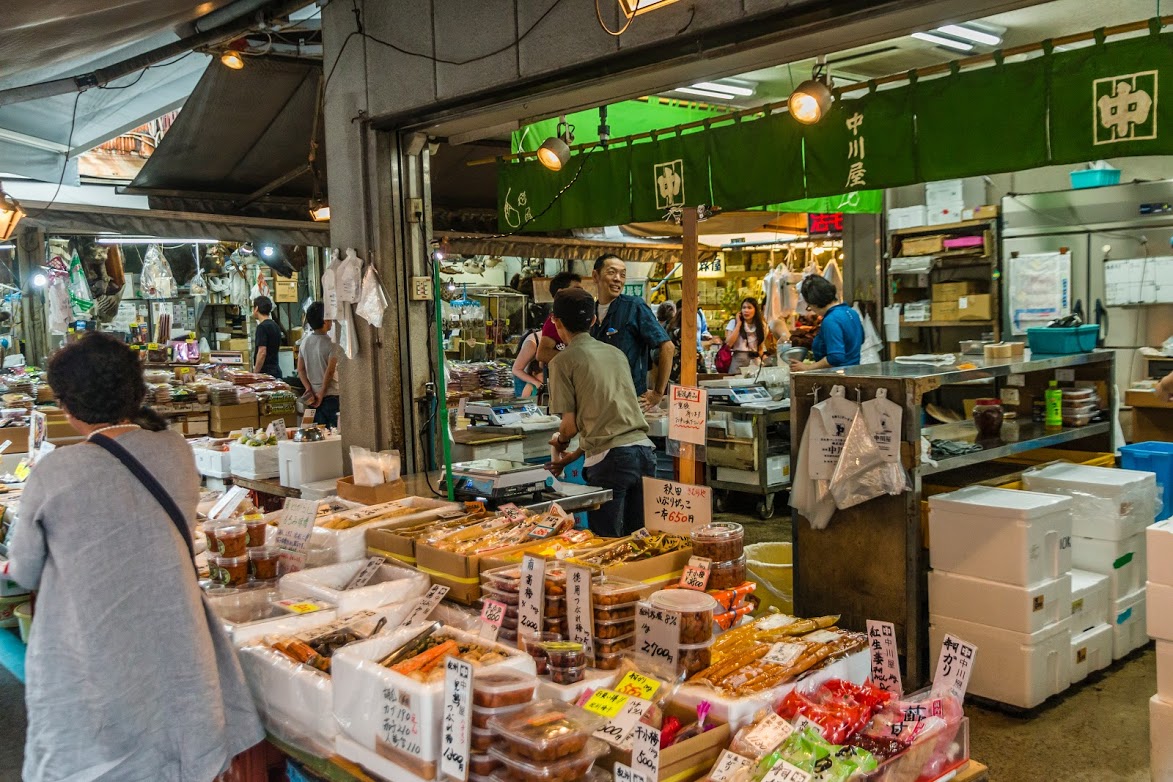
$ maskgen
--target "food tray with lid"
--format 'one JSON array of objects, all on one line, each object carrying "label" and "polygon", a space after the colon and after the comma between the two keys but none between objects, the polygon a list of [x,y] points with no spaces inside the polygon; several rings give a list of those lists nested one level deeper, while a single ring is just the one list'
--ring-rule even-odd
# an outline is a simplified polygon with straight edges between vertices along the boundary
[{"label": "food tray with lid", "polygon": [[[501,780],[519,780],[519,782],[576,782],[583,779],[591,769],[597,760],[609,751],[607,744],[599,739],[590,738],[577,753],[549,762],[535,761],[517,757],[495,745],[489,750],[492,756],[503,762],[505,769],[499,769],[493,773],[493,778]],[[509,772],[502,776],[502,770]]]},{"label": "food tray with lid", "polygon": [[704,558],[714,562],[723,562],[737,559],[744,554],[744,528],[740,524],[733,522],[714,522],[694,530],[691,535],[693,551],[693,556]]},{"label": "food tray with lid", "polygon": [[610,654],[634,647],[635,641],[635,635],[634,630],[630,633],[611,639],[596,639],[594,644],[596,655],[602,654],[603,655]]},{"label": "food tray with lid", "polygon": [[532,698],[539,681],[536,677],[519,671],[505,670],[488,670],[474,674],[473,688],[473,707],[491,708],[528,703]]},{"label": "food tray with lid", "polygon": [[574,755],[584,750],[592,734],[607,721],[603,718],[574,706],[552,700],[532,702],[513,714],[492,717],[488,726],[502,742],[492,748],[506,758],[544,764]]},{"label": "food tray with lid", "polygon": [[643,596],[645,585],[641,582],[614,576],[603,575],[593,582],[591,587],[592,603],[596,610],[611,606],[629,605],[635,603]]},{"label": "food tray with lid", "polygon": [[616,638],[634,632],[635,624],[634,618],[632,618],[605,622],[597,621],[595,627],[595,638],[606,640],[612,638]]},{"label": "food tray with lid", "polygon": [[473,726],[483,730],[488,729],[490,719],[495,716],[505,716],[516,712],[525,706],[525,702],[518,704],[512,704],[493,707],[487,707],[473,706],[471,710]]},{"label": "food tray with lid", "polygon": [[746,571],[747,559],[743,553],[740,557],[731,560],[719,562],[713,562],[710,567],[710,573],[707,588],[714,591],[727,590],[741,585],[746,582],[747,569]]},{"label": "food tray with lid", "polygon": [[604,606],[595,606],[594,611],[594,617],[596,621],[614,621],[634,618],[638,601],[629,603]]},{"label": "food tray with lid", "polygon": [[367,566],[369,560],[363,559],[328,566],[312,568],[285,575],[279,584],[283,595],[308,595],[336,603],[340,615],[363,610],[374,610],[382,605],[410,600],[423,596],[431,585],[427,575],[415,570],[385,563],[378,567],[366,585],[347,590],[348,583]]},{"label": "food tray with lid", "polygon": [[713,634],[713,617],[719,606],[716,600],[706,593],[681,589],[666,589],[652,594],[649,598],[649,603],[656,608],[674,611],[680,615],[680,644],[702,643],[711,639]]}]

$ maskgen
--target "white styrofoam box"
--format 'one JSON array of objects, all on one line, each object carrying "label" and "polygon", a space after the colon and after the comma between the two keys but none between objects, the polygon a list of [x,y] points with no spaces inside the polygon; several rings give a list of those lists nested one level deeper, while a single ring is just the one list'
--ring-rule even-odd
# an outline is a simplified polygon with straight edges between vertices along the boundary
[{"label": "white styrofoam box", "polygon": [[921,227],[927,225],[927,208],[924,204],[907,207],[901,207],[889,209],[887,214],[888,224],[888,230],[897,230],[905,228]]},{"label": "white styrofoam box", "polygon": [[1048,494],[974,486],[929,498],[930,562],[932,568],[1021,586],[1031,586],[1066,574],[1071,569],[1071,499]]},{"label": "white styrofoam box", "polygon": [[929,614],[945,616],[1023,633],[1036,632],[1071,615],[1071,578],[1068,574],[1028,587],[1016,586],[943,571],[934,570],[928,574]]},{"label": "white styrofoam box", "polygon": [[1167,519],[1151,525],[1146,529],[1146,562],[1151,561],[1154,565],[1153,572],[1146,575],[1147,581],[1166,584],[1173,586],[1173,519]]},{"label": "white styrofoam box", "polygon": [[1146,594],[1143,589],[1135,593],[1113,603],[1114,627],[1113,658],[1119,660],[1148,642],[1146,612]]},{"label": "white styrofoam box", "polygon": [[335,604],[341,616],[357,611],[372,611],[384,605],[409,601],[424,595],[431,583],[427,575],[415,570],[384,563],[365,586],[345,590],[346,584],[366,566],[368,560],[361,559],[352,561],[289,573],[281,578],[280,587],[283,594],[304,595],[325,599]]},{"label": "white styrofoam box", "polygon": [[280,485],[291,488],[299,488],[304,484],[342,477],[344,473],[343,466],[342,440],[340,436],[333,436],[321,441],[309,442],[279,441],[277,446],[278,452]]},{"label": "white styrofoam box", "polygon": [[483,459],[496,459],[519,462],[524,460],[525,454],[525,444],[523,439],[507,440],[508,441],[473,445],[455,442],[451,443],[451,457],[454,462],[469,461]]},{"label": "white styrofoam box", "polygon": [[1145,592],[1147,598],[1146,602],[1147,632],[1150,637],[1165,641],[1173,642],[1173,587],[1155,582],[1147,582]]},{"label": "white styrofoam box", "polygon": [[1111,597],[1109,577],[1079,569],[1073,568],[1070,573],[1072,584],[1071,611],[1073,632],[1077,633],[1099,624],[1109,622],[1110,618]]},{"label": "white styrofoam box", "polygon": [[1068,618],[1032,634],[1017,633],[999,628],[930,614],[930,649],[939,649],[947,633],[976,645],[977,651],[968,692],[991,700],[1030,709],[1066,689],[1070,685],[1071,667],[1071,633]]},{"label": "white styrofoam box", "polygon": [[231,487],[231,483],[229,479],[205,476],[204,481],[204,486],[208,491],[221,492],[227,491]]},{"label": "white styrofoam box", "polygon": [[1071,684],[1082,681],[1091,673],[1109,667],[1113,660],[1112,652],[1114,635],[1112,626],[1106,623],[1101,623],[1072,636],[1071,649]]},{"label": "white styrofoam box", "polygon": [[1139,590],[1145,584],[1145,573],[1144,556],[1145,536],[1141,534],[1121,541],[1113,541],[1073,536],[1071,542],[1072,563],[1074,567],[1108,576],[1110,584],[1110,599],[1116,601]]},{"label": "white styrofoam box", "polygon": [[232,473],[231,466],[231,458],[229,452],[202,447],[193,447],[193,452],[196,461],[197,471],[202,475],[207,477],[224,478],[230,477]]},{"label": "white styrofoam box", "polygon": [[368,749],[349,739],[345,735],[339,734],[336,739],[334,747],[337,754],[343,758],[360,766],[372,774],[376,779],[395,780],[395,782],[429,782],[423,778],[412,773],[400,765],[384,757],[372,750]]},{"label": "white styrofoam box", "polygon": [[336,498],[337,482],[336,478],[327,480],[305,483],[300,486],[301,498],[311,500],[323,500]]},{"label": "white styrofoam box", "polygon": [[573,704],[587,689],[609,688],[614,684],[617,677],[617,672],[597,669],[587,667],[585,671],[583,680],[573,684],[559,684],[549,681],[547,677],[540,677],[537,691],[535,695],[536,700],[551,699]]},{"label": "white styrofoam box", "polygon": [[1150,773],[1152,782],[1173,782],[1173,700],[1167,700],[1159,694],[1152,696],[1149,701],[1150,723]]},{"label": "white styrofoam box", "polygon": [[1148,525],[1152,524],[1156,514],[1157,487],[1154,473],[1066,463],[1059,463],[1027,471],[1021,476],[1025,490],[1057,494],[1071,497],[1075,500],[1072,507],[1072,530],[1074,536],[1111,540],[1124,540],[1143,532]]},{"label": "white styrofoam box", "polygon": [[[240,646],[268,635],[283,622],[299,615],[296,611],[292,611],[279,605],[278,601],[303,597],[280,593],[277,588],[209,590],[207,594],[208,603],[223,624],[234,644]],[[318,620],[331,621],[337,617],[337,611],[333,605],[321,600],[304,596],[304,600],[310,600],[324,607],[320,610],[312,613]],[[299,614],[307,617],[311,614]]]},{"label": "white styrofoam box", "polygon": [[278,445],[253,447],[234,442],[229,444],[229,450],[232,474],[249,479],[266,479],[278,477],[280,473],[278,451]]},{"label": "white styrofoam box", "polygon": [[[334,682],[334,713],[343,735],[367,749],[394,760],[412,773],[427,779],[435,778],[437,762],[440,753],[443,679],[425,684],[378,664],[379,660],[397,648],[422,629],[421,623],[342,648],[332,658],[332,674]],[[474,642],[483,647],[501,652],[505,657],[504,661],[479,669],[509,668],[533,675],[536,671],[533,658],[515,648],[488,642],[474,635],[445,626],[437,635]],[[399,746],[393,746],[391,736],[405,723],[411,736],[404,736]],[[385,712],[384,705],[411,716],[403,720]],[[393,728],[389,731],[384,730],[385,723]]]},{"label": "white styrofoam box", "polygon": [[[410,496],[393,502],[370,506],[363,506],[343,513],[360,522],[348,529],[327,529],[320,526],[328,517],[320,518],[311,533],[307,563],[310,568],[362,559],[366,556],[365,534],[367,529],[386,524],[408,522],[420,522],[437,518],[439,513],[462,508],[460,504],[429,497]],[[380,513],[389,508],[410,509],[410,512],[390,518],[380,517]],[[369,516],[372,521],[360,521]]]},{"label": "white styrofoam box", "polygon": [[[240,648],[238,652],[244,674],[267,729],[289,741],[329,751],[338,732],[333,706],[333,687],[330,675],[309,666],[299,664],[257,640]],[[391,627],[403,621],[414,608],[414,601],[384,607],[367,615],[328,619],[317,613],[294,616],[269,623],[265,635],[281,636],[326,631],[329,626],[352,619],[362,620],[361,631],[368,634],[373,624],[383,617]]]},{"label": "white styrofoam box", "polygon": [[1155,643],[1156,651],[1156,658],[1158,694],[1167,700],[1173,701],[1173,641],[1167,641],[1158,638]]}]

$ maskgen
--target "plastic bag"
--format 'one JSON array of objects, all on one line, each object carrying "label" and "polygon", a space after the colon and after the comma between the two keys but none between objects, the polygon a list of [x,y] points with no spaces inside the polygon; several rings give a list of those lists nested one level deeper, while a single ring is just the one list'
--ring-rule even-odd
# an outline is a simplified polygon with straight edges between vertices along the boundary
[{"label": "plastic bag", "polygon": [[363,279],[360,300],[355,310],[355,314],[363,318],[375,328],[382,328],[383,315],[388,305],[388,300],[373,265],[368,267]]},{"label": "plastic bag", "polygon": [[357,303],[360,298],[362,270],[362,260],[356,255],[356,251],[352,248],[347,248],[345,257],[338,265],[335,275],[335,284],[337,301],[339,304],[346,303]]},{"label": "plastic bag", "polygon": [[323,309],[323,319],[332,321],[338,318],[338,304],[336,284],[336,275],[339,264],[338,250],[331,250],[329,262],[322,275],[321,282]]},{"label": "plastic bag", "polygon": [[352,446],[350,450],[354,482],[356,486],[375,486],[384,483],[383,477],[384,473],[383,466],[378,453],[358,446]]},{"label": "plastic bag", "polygon": [[870,317],[862,312],[857,302],[853,308],[860,317],[864,333],[864,338],[861,348],[860,365],[880,363],[882,359],[881,356],[882,342],[875,326]]},{"label": "plastic bag", "polygon": [[887,494],[899,494],[908,490],[909,484],[907,476],[901,463],[900,449],[903,408],[887,398],[887,389],[877,389],[875,398],[862,403],[861,412],[871,436],[883,458],[884,466],[881,477]]},{"label": "plastic bag", "polygon": [[[151,244],[146,251],[140,281],[141,290],[143,298],[171,298],[174,294],[176,288],[173,274],[169,264],[164,255],[160,246]],[[71,268],[71,289],[73,285],[73,273]]]},{"label": "plastic bag", "polygon": [[334,321],[334,328],[331,335],[342,349],[347,358],[354,358],[358,352],[358,343],[351,308],[347,303],[339,303],[339,318]]},{"label": "plastic bag", "polygon": [[862,414],[857,414],[851,424],[844,442],[829,488],[838,508],[843,509],[855,506],[886,493],[882,478],[884,463],[884,458],[873,439]]},{"label": "plastic bag", "polygon": [[189,283],[190,294],[193,296],[206,296],[208,293],[208,288],[203,277],[202,270],[198,270],[196,274]]}]

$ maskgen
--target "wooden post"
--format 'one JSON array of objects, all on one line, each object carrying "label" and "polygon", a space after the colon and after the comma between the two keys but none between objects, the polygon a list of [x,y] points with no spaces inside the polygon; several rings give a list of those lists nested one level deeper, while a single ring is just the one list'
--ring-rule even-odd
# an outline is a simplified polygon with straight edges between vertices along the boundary
[{"label": "wooden post", "polygon": [[[698,211],[696,207],[685,207],[682,216],[682,288],[680,349],[681,353],[681,371],[680,384],[686,386],[697,386],[697,353],[696,349],[698,297]],[[681,442],[678,460],[679,481],[689,484],[699,484],[694,444]]]}]

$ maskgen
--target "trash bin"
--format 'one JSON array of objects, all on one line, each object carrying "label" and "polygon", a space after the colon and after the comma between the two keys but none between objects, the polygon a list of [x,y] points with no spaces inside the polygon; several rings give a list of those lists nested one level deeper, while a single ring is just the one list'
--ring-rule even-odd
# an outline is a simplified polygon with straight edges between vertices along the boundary
[{"label": "trash bin", "polygon": [[788,542],[763,542],[745,546],[748,577],[759,585],[754,595],[761,600],[756,614],[763,615],[773,610],[789,614],[793,614],[793,579],[792,544]]}]

